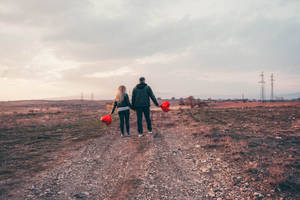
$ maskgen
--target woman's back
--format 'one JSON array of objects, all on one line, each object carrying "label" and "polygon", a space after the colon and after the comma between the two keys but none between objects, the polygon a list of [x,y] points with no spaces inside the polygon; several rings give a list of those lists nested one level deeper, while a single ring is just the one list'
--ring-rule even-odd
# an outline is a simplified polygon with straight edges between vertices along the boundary
[{"label": "woman's back", "polygon": [[122,101],[120,102],[115,101],[115,105],[116,104],[118,108],[121,107],[131,106],[130,105],[130,103],[128,94],[125,93]]}]

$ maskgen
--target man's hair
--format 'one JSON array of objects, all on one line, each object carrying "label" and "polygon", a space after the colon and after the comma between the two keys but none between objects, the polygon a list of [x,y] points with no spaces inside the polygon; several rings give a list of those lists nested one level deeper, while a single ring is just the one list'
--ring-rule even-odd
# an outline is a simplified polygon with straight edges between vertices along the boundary
[{"label": "man's hair", "polygon": [[140,83],[144,83],[145,82],[145,78],[144,77],[140,77],[139,79]]}]

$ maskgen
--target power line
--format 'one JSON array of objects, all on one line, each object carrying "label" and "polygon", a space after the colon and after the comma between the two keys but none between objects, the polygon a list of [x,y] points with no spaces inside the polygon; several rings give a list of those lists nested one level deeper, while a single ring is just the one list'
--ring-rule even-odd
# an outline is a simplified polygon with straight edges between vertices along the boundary
[{"label": "power line", "polygon": [[94,98],[94,93],[91,93],[91,99],[93,102]]},{"label": "power line", "polygon": [[271,77],[271,95],[270,99],[273,100],[274,100],[274,77],[272,72]]},{"label": "power line", "polygon": [[263,71],[260,75],[261,79],[259,83],[261,84],[261,95],[260,93],[261,97],[261,101],[264,102],[265,100],[265,83],[264,79],[264,75]]}]

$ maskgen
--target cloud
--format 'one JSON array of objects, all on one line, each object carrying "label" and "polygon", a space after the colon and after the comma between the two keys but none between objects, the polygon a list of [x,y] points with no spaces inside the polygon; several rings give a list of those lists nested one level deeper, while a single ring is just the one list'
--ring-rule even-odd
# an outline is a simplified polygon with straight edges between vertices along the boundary
[{"label": "cloud", "polygon": [[[297,92],[297,87],[300,83],[300,58],[298,54],[300,50],[300,1],[294,0],[248,0],[244,1],[234,0],[213,0],[209,1],[201,0],[156,0],[152,1],[134,0],[54,0],[50,1],[28,0],[24,1],[12,0],[1,0],[0,5],[0,75],[5,72],[5,77],[10,83],[16,80],[15,91],[22,87],[20,80],[33,80],[28,82],[31,87],[35,87],[34,80],[43,83],[45,88],[49,87],[49,91],[59,94],[60,88],[77,93],[81,90],[97,91],[107,98],[112,96],[117,85],[122,83],[134,88],[139,76],[147,76],[147,81],[162,95],[181,95],[206,93],[217,96],[223,93],[237,95],[245,90],[254,97],[257,92],[257,76],[261,71],[278,73],[278,77],[282,76],[282,93],[287,90]],[[12,92],[5,92],[1,98],[8,99]],[[58,87],[57,92],[53,91],[53,84]],[[31,98],[22,94],[19,98]],[[289,79],[285,77],[294,77]]]},{"label": "cloud", "polygon": [[92,74],[89,74],[85,75],[85,77],[90,78],[108,78],[112,77],[125,76],[131,74],[129,75],[134,75],[134,72],[128,67],[123,67],[119,68],[115,70],[99,72],[96,72]]}]

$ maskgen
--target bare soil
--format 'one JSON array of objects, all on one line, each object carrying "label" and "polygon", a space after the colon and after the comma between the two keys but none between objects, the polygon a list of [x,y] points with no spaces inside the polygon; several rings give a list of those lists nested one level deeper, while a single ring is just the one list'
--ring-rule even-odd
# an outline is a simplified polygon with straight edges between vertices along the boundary
[{"label": "bare soil", "polygon": [[141,138],[137,138],[135,113],[131,112],[131,137],[121,138],[118,126],[118,117],[114,114],[114,123],[109,127],[99,122],[98,118],[105,113],[105,102],[55,101],[29,101],[25,102],[0,102],[0,167],[0,199],[7,199],[300,199],[300,181],[300,102],[271,103],[265,104],[254,102],[243,103],[239,102],[215,103],[203,108],[195,108],[191,110],[185,107],[174,106],[168,114],[157,109],[153,109],[152,116],[154,130],[152,135],[147,134]]}]

